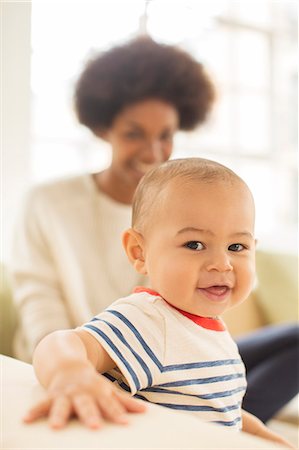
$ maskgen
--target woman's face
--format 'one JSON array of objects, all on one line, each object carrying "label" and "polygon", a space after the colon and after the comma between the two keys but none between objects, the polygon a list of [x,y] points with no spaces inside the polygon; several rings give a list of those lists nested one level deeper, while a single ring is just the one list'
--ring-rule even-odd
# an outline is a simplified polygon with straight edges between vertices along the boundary
[{"label": "woman's face", "polygon": [[131,105],[122,110],[116,117],[111,127],[100,136],[112,145],[112,162],[110,168],[108,169],[111,181],[119,186],[135,189],[142,176],[151,168],[169,159],[172,151],[173,143],[173,136],[178,126],[178,114],[176,109],[170,104],[160,100],[154,99],[147,99]]}]

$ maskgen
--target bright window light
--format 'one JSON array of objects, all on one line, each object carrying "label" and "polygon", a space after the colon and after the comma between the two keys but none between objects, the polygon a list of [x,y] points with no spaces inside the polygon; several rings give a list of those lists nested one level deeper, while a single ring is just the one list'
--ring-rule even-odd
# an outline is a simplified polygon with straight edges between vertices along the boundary
[{"label": "bright window light", "polygon": [[293,251],[296,232],[296,188],[297,170],[295,161],[297,133],[296,105],[297,91],[297,26],[294,2],[287,0],[179,0],[139,0],[55,1],[32,0],[32,165],[35,182],[82,172],[100,170],[108,165],[111,157],[109,146],[95,137],[86,129],[78,124],[73,109],[73,89],[84,63],[96,52],[105,50],[134,36],[146,28],[149,34],[159,42],[175,44],[187,50],[204,63],[217,85],[218,101],[209,121],[198,130],[188,133],[178,133],[175,140],[174,157],[198,155],[223,162],[239,172],[249,184],[257,199],[257,231],[261,246]]}]

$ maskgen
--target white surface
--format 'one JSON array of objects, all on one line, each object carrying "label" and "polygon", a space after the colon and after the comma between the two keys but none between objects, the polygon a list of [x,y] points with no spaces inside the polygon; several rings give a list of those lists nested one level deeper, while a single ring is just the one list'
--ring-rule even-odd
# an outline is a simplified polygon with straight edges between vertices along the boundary
[{"label": "white surface", "polygon": [[43,392],[34,375],[32,366],[13,359],[1,356],[1,445],[0,449],[125,449],[255,449],[274,449],[279,447],[267,441],[255,438],[244,433],[238,433],[223,427],[206,424],[191,416],[153,405],[149,405],[147,414],[132,415],[130,426],[118,426],[109,424],[100,431],[92,431],[85,428],[74,419],[64,430],[54,431],[49,428],[46,421],[42,420],[30,425],[22,424],[22,417],[29,406],[40,398]]}]

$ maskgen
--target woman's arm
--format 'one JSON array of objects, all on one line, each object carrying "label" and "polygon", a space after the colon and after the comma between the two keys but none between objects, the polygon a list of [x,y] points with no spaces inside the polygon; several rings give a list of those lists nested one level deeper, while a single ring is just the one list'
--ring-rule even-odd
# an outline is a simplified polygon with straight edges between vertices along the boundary
[{"label": "woman's arm", "polygon": [[[20,354],[19,357],[31,357],[34,349],[41,338],[54,330],[72,328],[69,315],[62,297],[61,287],[56,269],[44,230],[44,223],[49,221],[41,207],[45,208],[43,199],[39,197],[39,192],[34,191],[27,196],[26,201],[15,228],[9,266],[13,290],[14,301],[18,312],[20,323],[26,342],[26,355]],[[55,233],[53,232],[53,241],[55,241]]]},{"label": "woman's arm", "polygon": [[100,428],[103,424],[103,418],[122,425],[128,422],[127,412],[142,412],[146,409],[143,404],[123,392],[98,372],[105,372],[115,367],[115,363],[100,344],[86,331],[67,330],[54,332],[43,339],[38,345],[34,353],[33,364],[37,377],[48,393],[46,400],[33,407],[23,419],[27,422],[31,422],[43,416],[49,416],[49,425],[55,428],[61,428],[66,424],[72,415],[76,415],[85,425],[91,428]]}]

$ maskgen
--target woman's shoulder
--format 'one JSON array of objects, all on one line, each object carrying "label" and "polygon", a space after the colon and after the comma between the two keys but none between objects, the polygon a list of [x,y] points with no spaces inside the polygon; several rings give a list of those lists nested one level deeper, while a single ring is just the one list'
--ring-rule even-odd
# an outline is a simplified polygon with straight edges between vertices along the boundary
[{"label": "woman's shoulder", "polygon": [[77,198],[87,196],[93,192],[91,174],[83,174],[70,177],[66,177],[45,182],[34,186],[30,188],[27,194],[27,202],[32,203],[47,203],[71,201],[73,198]]}]

